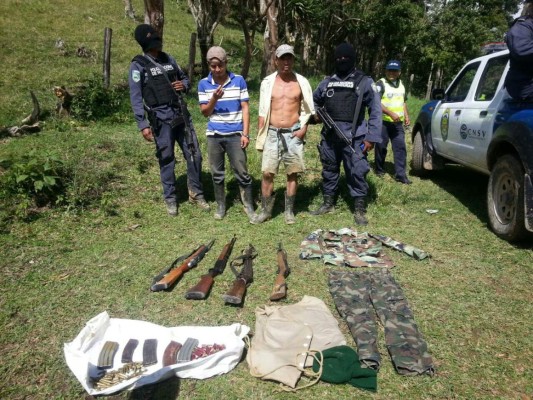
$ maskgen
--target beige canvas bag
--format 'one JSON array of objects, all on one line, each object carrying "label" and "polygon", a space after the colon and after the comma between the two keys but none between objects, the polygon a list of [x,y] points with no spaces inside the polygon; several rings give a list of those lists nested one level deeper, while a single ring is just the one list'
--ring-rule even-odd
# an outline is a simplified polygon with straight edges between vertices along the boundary
[{"label": "beige canvas bag", "polygon": [[305,296],[302,300],[295,304],[284,306],[261,306],[256,309],[256,328],[250,344],[246,359],[249,366],[251,375],[266,380],[274,380],[294,389],[306,367],[311,367],[313,363],[313,358],[312,354],[335,346],[347,344],[340,330],[338,323],[322,300],[309,296]]}]

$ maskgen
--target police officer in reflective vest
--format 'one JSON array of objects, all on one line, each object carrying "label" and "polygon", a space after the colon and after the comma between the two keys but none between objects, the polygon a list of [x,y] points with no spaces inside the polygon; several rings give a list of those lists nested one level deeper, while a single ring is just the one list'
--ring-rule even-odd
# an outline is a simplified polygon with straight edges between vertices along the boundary
[{"label": "police officer in reflective vest", "polygon": [[[181,149],[187,165],[187,183],[190,202],[205,210],[210,210],[209,206],[205,200],[201,180],[201,167],[202,159],[196,135],[184,101],[179,96],[190,89],[190,84],[188,78],[178,65],[175,59],[162,51],[162,39],[150,25],[142,24],[135,29],[134,37],[142,49],[144,54],[136,56],[131,63],[129,73],[129,83],[131,104],[137,125],[144,139],[148,141],[155,141],[164,199],[168,214],[173,216],[177,214],[176,184],[175,169],[175,154],[174,150],[176,141]],[[188,119],[190,136],[186,135],[185,117]]]},{"label": "police officer in reflective vest", "polygon": [[382,140],[380,144],[376,145],[375,152],[375,173],[379,176],[385,176],[384,166],[387,153],[387,147],[390,140],[394,158],[395,176],[395,180],[404,184],[411,184],[411,181],[407,178],[406,169],[407,152],[405,141],[405,133],[403,125],[409,126],[410,122],[406,102],[407,98],[405,88],[402,82],[399,78],[401,71],[401,65],[399,61],[395,60],[389,60],[386,66],[385,78],[380,79],[376,84],[380,90],[383,119]]},{"label": "police officer in reflective vest", "polygon": [[[352,142],[350,146],[324,126],[321,132],[321,141],[319,147],[322,169],[323,204],[310,214],[319,215],[334,211],[335,197],[337,192],[340,175],[340,164],[343,163],[350,196],[354,199],[354,220],[357,225],[367,225],[368,221],[366,217],[366,199],[368,192],[368,184],[365,177],[369,171],[369,166],[366,156],[368,151],[373,149],[374,144],[381,141],[382,116],[380,98],[373,80],[355,67],[356,54],[354,48],[349,43],[343,43],[335,48],[335,73],[321,82],[313,94],[315,108],[324,107],[327,112],[344,134]],[[358,115],[355,115],[359,96],[362,96],[362,103]],[[364,119],[367,108],[369,113],[368,121]]]},{"label": "police officer in reflective vest", "polygon": [[522,15],[514,21],[510,29],[506,34],[505,40],[509,49],[510,63],[510,67],[506,77],[505,84],[508,93],[516,100],[533,101],[533,0],[526,0],[522,11]]}]

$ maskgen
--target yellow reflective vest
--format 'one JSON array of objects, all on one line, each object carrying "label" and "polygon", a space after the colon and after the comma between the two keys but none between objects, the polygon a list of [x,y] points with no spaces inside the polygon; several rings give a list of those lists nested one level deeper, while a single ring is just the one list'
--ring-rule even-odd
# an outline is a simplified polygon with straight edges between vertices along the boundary
[{"label": "yellow reflective vest", "polygon": [[[399,82],[398,87],[395,87],[388,82],[385,78],[380,79],[384,86],[384,91],[382,95],[381,101],[383,105],[391,111],[399,115],[402,122],[404,121],[405,88],[400,79]],[[389,122],[393,122],[393,119],[389,116],[383,112],[383,120]]]}]

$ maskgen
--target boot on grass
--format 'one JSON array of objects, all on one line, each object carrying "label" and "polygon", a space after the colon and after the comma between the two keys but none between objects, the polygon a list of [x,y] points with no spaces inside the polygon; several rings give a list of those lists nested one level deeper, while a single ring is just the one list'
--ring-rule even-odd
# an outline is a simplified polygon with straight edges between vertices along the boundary
[{"label": "boot on grass", "polygon": [[220,220],[224,218],[226,212],[225,193],[225,189],[224,184],[214,184],[214,192],[215,200],[217,204],[217,208],[215,213],[214,216],[215,219]]},{"label": "boot on grass", "polygon": [[262,223],[271,218],[275,198],[274,194],[267,197],[262,196],[261,201],[261,207],[258,214],[254,214],[256,215],[249,222],[253,224],[258,224]]},{"label": "boot on grass", "polygon": [[356,225],[359,225],[364,226],[368,225],[368,221],[366,217],[366,201],[365,197],[356,197],[354,200],[354,221]]},{"label": "boot on grass", "polygon": [[254,210],[253,199],[252,186],[250,185],[248,186],[240,189],[241,200],[244,208],[244,210],[250,221],[254,218],[255,214]]},{"label": "boot on grass", "polygon": [[285,194],[285,210],[284,215],[286,224],[293,224],[297,221],[295,221],[294,210],[294,206],[295,196],[289,196],[286,191]]},{"label": "boot on grass", "polygon": [[321,206],[316,210],[309,213],[312,215],[321,215],[334,212],[335,211],[334,202],[334,196],[324,195],[323,198],[323,202]]}]

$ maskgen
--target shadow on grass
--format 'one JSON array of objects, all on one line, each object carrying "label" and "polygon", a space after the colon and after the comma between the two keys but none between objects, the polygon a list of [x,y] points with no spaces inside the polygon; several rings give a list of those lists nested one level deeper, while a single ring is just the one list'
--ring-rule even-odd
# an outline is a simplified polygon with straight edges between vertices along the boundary
[{"label": "shadow on grass", "polygon": [[165,380],[154,384],[148,385],[143,386],[130,392],[129,396],[127,398],[130,400],[173,400],[178,398],[180,389],[180,379],[177,377],[172,377]]},{"label": "shadow on grass", "polygon": [[455,165],[447,165],[444,170],[434,172],[427,176],[421,178],[431,180],[441,188],[456,198],[466,207],[482,222],[488,226],[488,216],[486,206],[486,193],[488,182],[488,177],[482,174],[461,166]]}]

